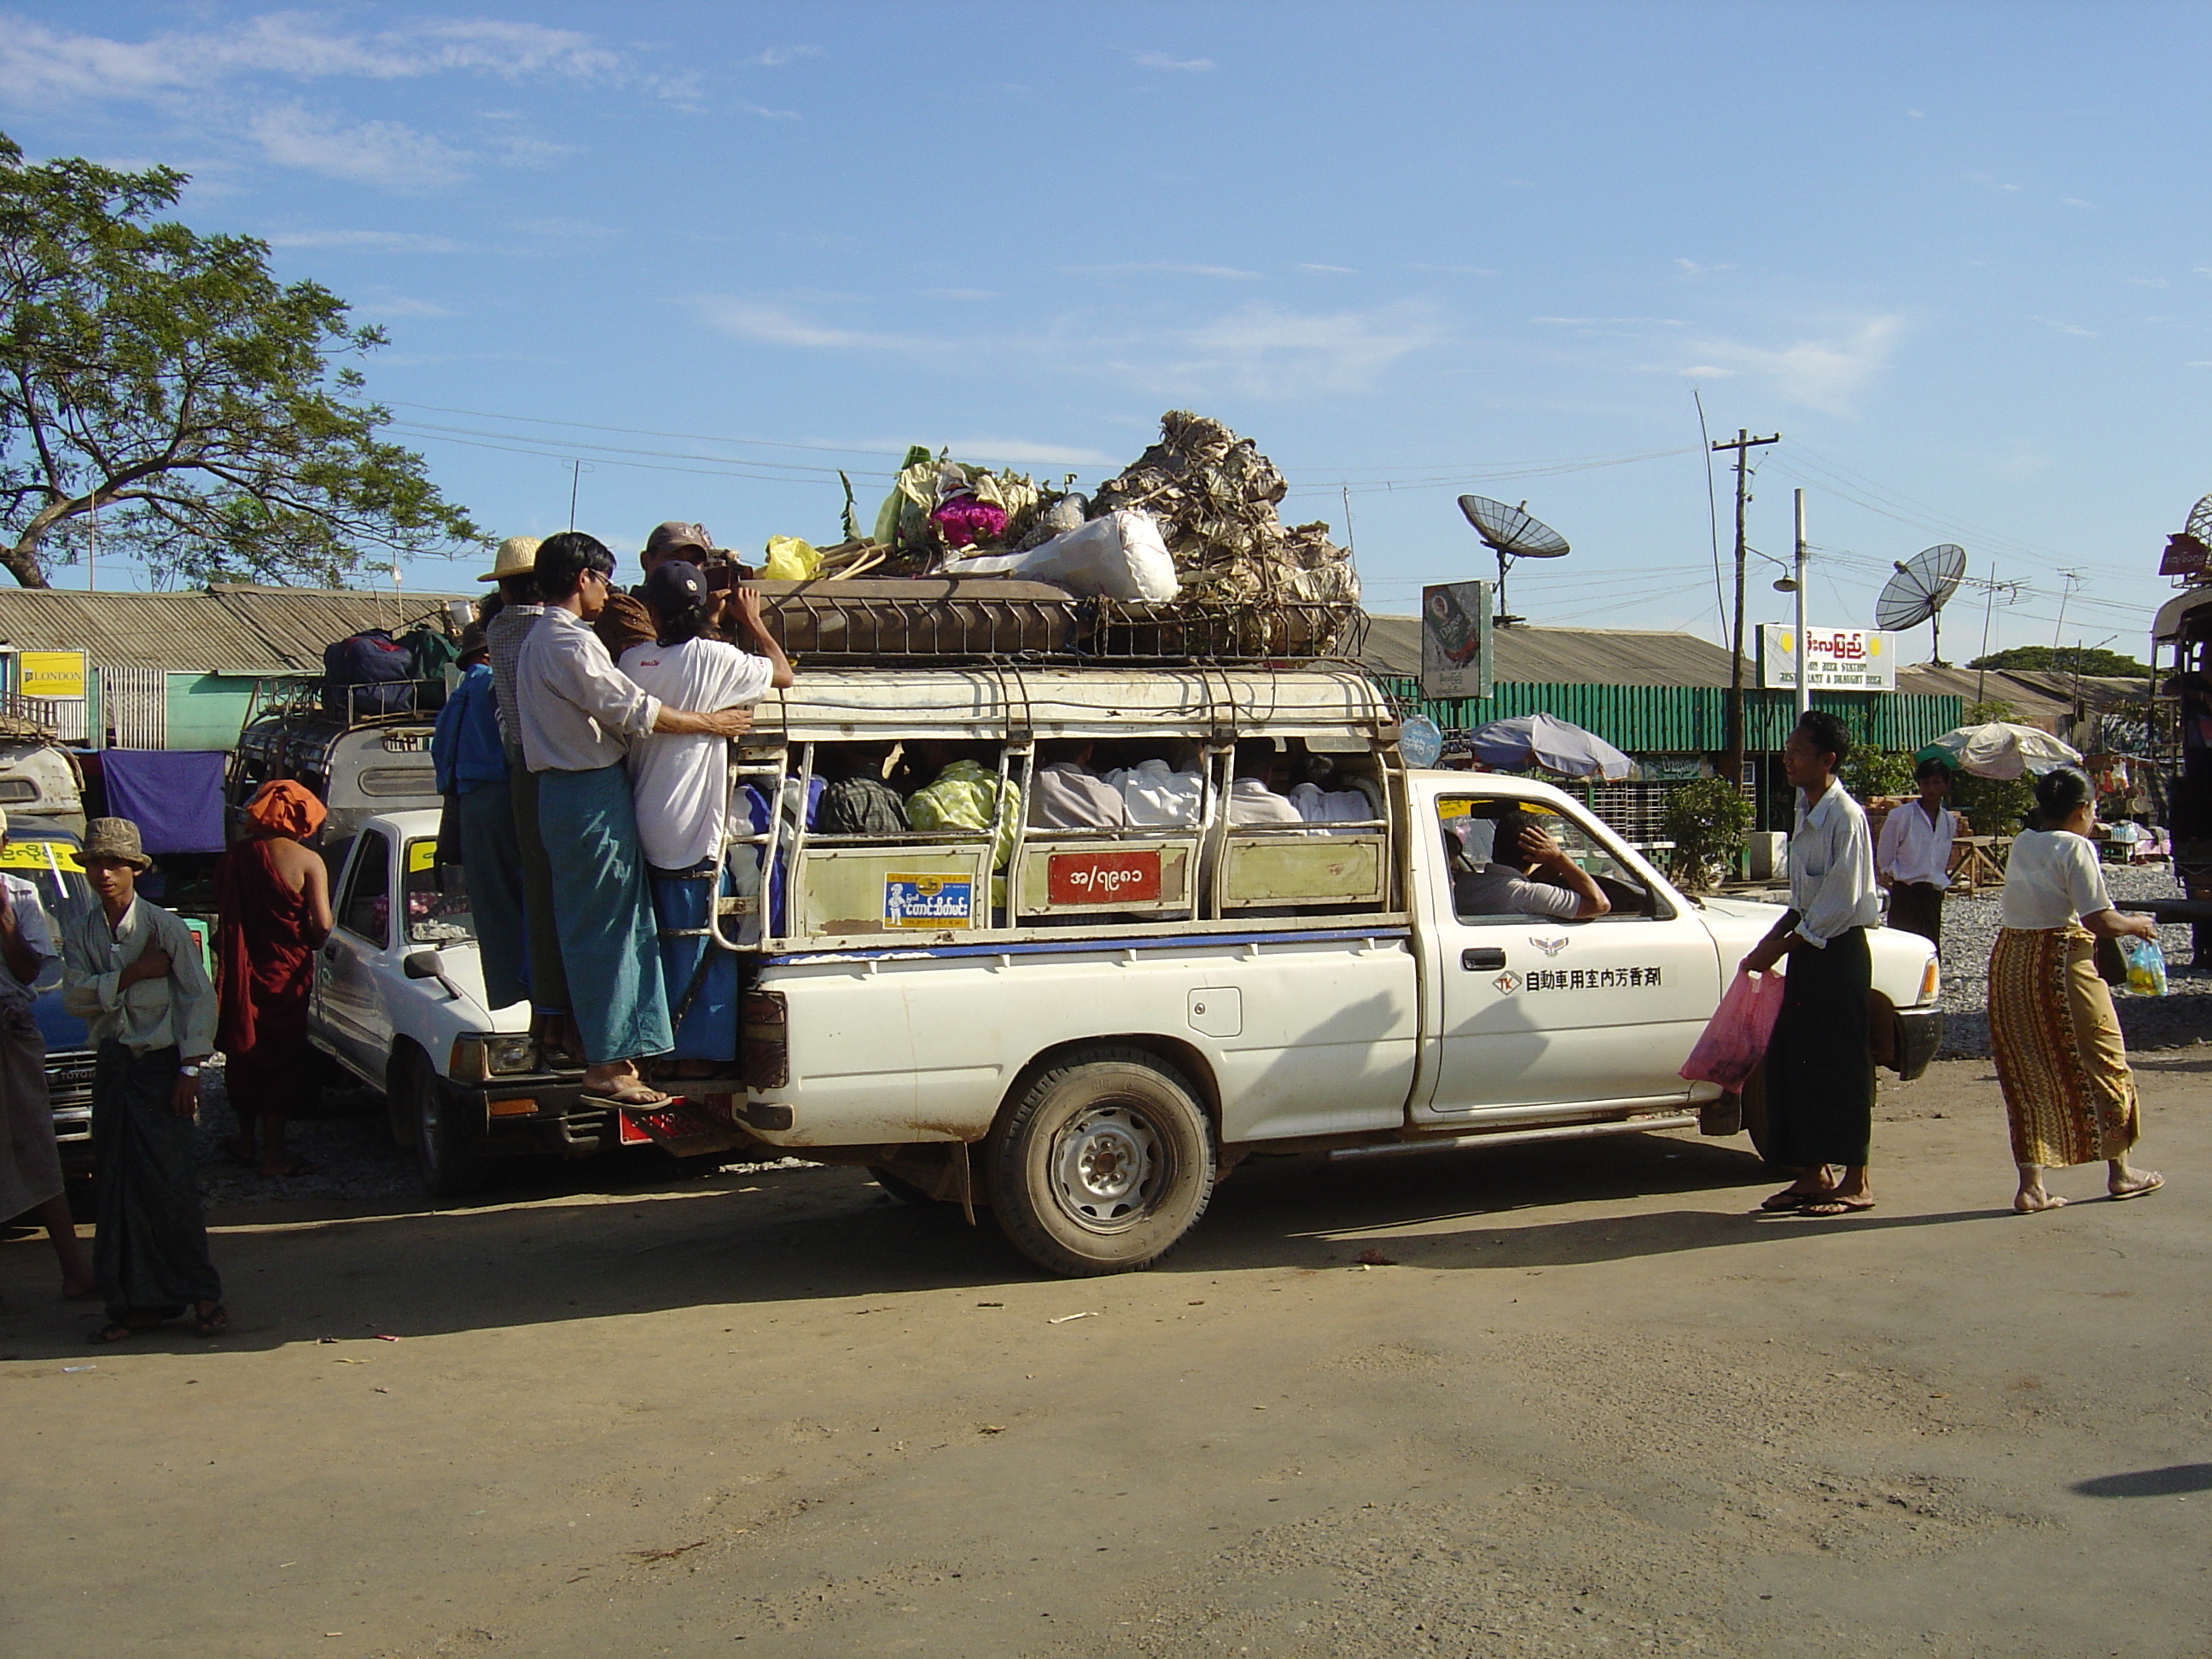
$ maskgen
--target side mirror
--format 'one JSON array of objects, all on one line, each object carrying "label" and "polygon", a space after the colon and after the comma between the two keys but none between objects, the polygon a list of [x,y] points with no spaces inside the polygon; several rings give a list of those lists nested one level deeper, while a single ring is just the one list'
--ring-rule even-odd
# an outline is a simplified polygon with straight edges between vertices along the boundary
[{"label": "side mirror", "polygon": [[411,952],[403,959],[402,965],[404,975],[411,979],[443,979],[445,973],[445,965],[439,952],[434,949]]}]

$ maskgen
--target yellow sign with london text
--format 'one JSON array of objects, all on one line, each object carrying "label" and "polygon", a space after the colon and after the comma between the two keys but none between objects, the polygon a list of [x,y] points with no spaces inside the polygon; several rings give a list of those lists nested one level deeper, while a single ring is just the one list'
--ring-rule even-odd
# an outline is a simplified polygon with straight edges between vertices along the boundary
[{"label": "yellow sign with london text", "polygon": [[86,695],[86,658],[82,651],[25,651],[18,653],[18,692],[26,697],[59,699],[82,699]]}]

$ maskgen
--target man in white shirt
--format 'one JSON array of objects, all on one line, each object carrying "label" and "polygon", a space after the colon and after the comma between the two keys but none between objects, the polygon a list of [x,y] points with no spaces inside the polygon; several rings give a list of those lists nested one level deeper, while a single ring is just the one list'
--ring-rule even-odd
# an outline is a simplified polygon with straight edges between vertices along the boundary
[{"label": "man in white shirt", "polygon": [[526,639],[514,672],[524,758],[538,779],[539,831],[552,868],[554,916],[573,1006],[570,1015],[586,1060],[582,1094],[590,1102],[631,1110],[657,1110],[671,1097],[643,1083],[635,1061],[669,1052],[673,1042],[653,912],[625,758],[633,740],[657,732],[727,738],[750,729],[750,713],[738,708],[697,713],[664,703],[618,671],[589,625],[611,592],[614,557],[595,538],[570,531],[545,539],[533,564],[546,614]]},{"label": "man in white shirt", "polygon": [[1888,926],[1916,933],[1939,945],[1943,896],[1949,884],[1948,873],[1957,820],[1946,805],[1951,772],[1944,762],[1932,757],[1921,762],[1915,771],[1919,799],[1891,810],[1883,823],[1875,852],[1876,881],[1890,892]]},{"label": "man in white shirt", "polygon": [[[1871,963],[1865,931],[1880,922],[1880,900],[1866,817],[1834,775],[1850,749],[1848,731],[1833,714],[1814,709],[1802,715],[1783,750],[1785,774],[1801,794],[1790,850],[1791,907],[1741,963],[1748,971],[1764,973],[1789,955],[1784,1000],[1765,1059],[1773,1161],[1802,1170],[1793,1185],[1764,1200],[1765,1209],[1834,1217],[1874,1208],[1868,1174],[1875,1079],[1869,1033]],[[1843,1180],[1832,1181],[1832,1165],[1844,1166]]]},{"label": "man in white shirt", "polygon": [[[640,842],[647,865],[665,982],[675,1005],[672,1053],[678,1060],[726,1065],[737,1058],[738,961],[702,935],[714,895],[736,889],[722,859],[729,796],[727,738],[709,735],[653,732],[632,741],[629,760]],[[706,710],[749,708],[769,692],[795,683],[790,663],[763,621],[759,592],[740,587],[735,598],[739,623],[758,648],[758,655],[710,635],[709,592],[702,570],[686,560],[669,560],[655,565],[640,590],[659,636],[623,652],[618,666],[642,690],[665,703]]]},{"label": "man in white shirt", "polygon": [[1495,821],[1493,860],[1455,878],[1454,909],[1462,921],[1522,915],[1570,921],[1588,921],[1610,913],[1610,902],[1591,876],[1569,857],[1561,845],[1519,808],[1508,808]]},{"label": "man in white shirt", "polygon": [[1227,799],[1227,818],[1231,826],[1255,824],[1300,824],[1305,821],[1297,805],[1273,787],[1275,774],[1285,760],[1271,738],[1247,738],[1238,740],[1234,753],[1234,773]]},{"label": "man in white shirt", "polygon": [[1127,819],[1122,793],[1091,769],[1095,745],[1090,741],[1073,740],[1040,747],[1039,762],[1032,776],[1028,822],[1031,828],[1054,830],[1122,829]]}]

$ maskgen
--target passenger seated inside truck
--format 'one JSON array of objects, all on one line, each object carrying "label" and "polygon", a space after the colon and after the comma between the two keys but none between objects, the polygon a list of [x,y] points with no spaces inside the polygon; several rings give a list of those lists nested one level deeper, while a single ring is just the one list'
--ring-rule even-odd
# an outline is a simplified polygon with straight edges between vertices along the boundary
[{"label": "passenger seated inside truck", "polygon": [[[1520,920],[1530,913],[1524,910],[1489,911],[1471,908],[1468,902],[1494,890],[1480,886],[1465,892],[1470,878],[1486,867],[1504,862],[1492,850],[1510,831],[1503,821],[1509,813],[1534,823],[1558,847],[1568,863],[1593,884],[1609,907],[1603,914],[1613,921],[1669,915],[1648,884],[1572,817],[1528,802],[1447,799],[1438,804],[1454,883],[1456,905],[1462,921]],[[1540,866],[1532,872],[1540,878],[1544,872]],[[1512,872],[1525,879],[1529,872]]]},{"label": "passenger seated inside truck", "polygon": [[1190,830],[1196,827],[1201,820],[1206,781],[1198,745],[1186,738],[1163,744],[1121,744],[1122,764],[1103,775],[1105,782],[1121,795],[1126,823],[1132,829]]},{"label": "passenger seated inside truck", "polygon": [[[1462,852],[1455,855],[1453,883],[1455,911],[1462,921],[1532,916],[1585,921],[1610,913],[1612,902],[1595,881],[1532,816],[1516,806],[1507,806],[1494,815],[1490,856],[1476,865]],[[1455,839],[1447,829],[1448,845]]]},{"label": "passenger seated inside truck", "polygon": [[1032,779],[1028,822],[1031,828],[1051,830],[1121,830],[1127,822],[1123,793],[1094,769],[1097,744],[1089,740],[1061,740],[1038,744]]},{"label": "passenger seated inside truck", "polygon": [[819,744],[815,750],[816,775],[825,781],[819,800],[816,827],[822,835],[875,836],[908,834],[911,828],[903,799],[884,779],[892,747],[885,744]]},{"label": "passenger seated inside truck", "polygon": [[1280,786],[1287,781],[1290,757],[1277,748],[1273,739],[1246,738],[1237,742],[1233,763],[1234,775],[1228,793],[1226,811],[1231,826],[1302,824],[1305,820],[1296,805],[1282,793]]},{"label": "passenger seated inside truck", "polygon": [[1340,772],[1334,756],[1314,752],[1300,757],[1305,776],[1288,792],[1291,802],[1304,823],[1321,825],[1370,823],[1383,817],[1379,798],[1367,781]]},{"label": "passenger seated inside truck", "polygon": [[933,750],[947,757],[931,781],[916,790],[907,799],[906,810],[912,829],[923,833],[947,830],[983,831],[995,828],[993,855],[994,867],[1003,869],[1010,856],[1019,811],[1018,787],[1011,777],[1005,781],[1002,799],[996,746],[989,743],[961,744],[927,742],[913,746],[922,752],[919,757],[925,764]]}]

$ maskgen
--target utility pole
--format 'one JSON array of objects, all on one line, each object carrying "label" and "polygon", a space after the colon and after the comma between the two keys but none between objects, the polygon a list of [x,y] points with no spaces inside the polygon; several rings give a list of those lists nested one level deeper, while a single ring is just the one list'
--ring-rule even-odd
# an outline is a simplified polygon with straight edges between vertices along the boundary
[{"label": "utility pole", "polygon": [[2078,587],[2086,584],[2086,579],[2077,572],[2069,570],[2060,572],[2064,579],[2057,620],[2054,627],[2052,647],[2055,652],[2058,647],[2067,606],[2072,592]]},{"label": "utility pole", "polygon": [[[1731,784],[1740,787],[1745,748],[1745,728],[1742,686],[1747,550],[1747,461],[1750,450],[1779,442],[1780,434],[1754,440],[1741,428],[1736,440],[1715,442],[1710,447],[1714,453],[1733,450],[1736,456],[1735,573],[1731,678],[1727,709],[1725,775]],[[1799,641],[1801,684],[1803,678],[1803,641]]]},{"label": "utility pole", "polygon": [[1809,653],[1807,638],[1807,544],[1804,489],[1795,490],[1795,537],[1794,574],[1795,623],[1797,641],[1797,667],[1796,690],[1796,709],[1801,718],[1809,711]]}]

